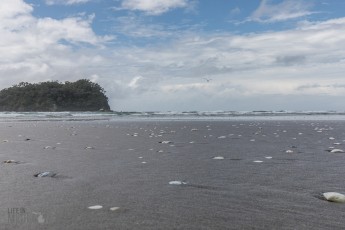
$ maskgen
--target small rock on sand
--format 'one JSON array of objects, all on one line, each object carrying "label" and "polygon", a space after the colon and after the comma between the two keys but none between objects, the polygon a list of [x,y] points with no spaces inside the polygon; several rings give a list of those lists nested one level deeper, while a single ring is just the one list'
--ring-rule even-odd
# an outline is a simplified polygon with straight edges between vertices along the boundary
[{"label": "small rock on sand", "polygon": [[169,185],[184,185],[188,183],[181,181],[180,181],[171,181],[170,180]]},{"label": "small rock on sand", "polygon": [[56,173],[47,171],[45,172],[41,172],[34,175],[36,177],[52,177],[56,176]]},{"label": "small rock on sand", "polygon": [[344,150],[340,149],[333,149],[329,152],[334,153],[344,153]]},{"label": "small rock on sand", "polygon": [[323,193],[323,196],[327,201],[339,203],[345,203],[345,195],[344,195],[340,193],[334,192],[327,192]]},{"label": "small rock on sand", "polygon": [[11,163],[14,164],[19,164],[19,161],[11,160],[6,160],[2,162],[4,163],[11,164]]},{"label": "small rock on sand", "polygon": [[213,157],[212,159],[219,160],[223,160],[225,158],[222,156],[215,156],[217,157]]},{"label": "small rock on sand", "polygon": [[93,206],[89,206],[88,209],[95,210],[101,209],[104,207],[100,205],[95,205]]}]

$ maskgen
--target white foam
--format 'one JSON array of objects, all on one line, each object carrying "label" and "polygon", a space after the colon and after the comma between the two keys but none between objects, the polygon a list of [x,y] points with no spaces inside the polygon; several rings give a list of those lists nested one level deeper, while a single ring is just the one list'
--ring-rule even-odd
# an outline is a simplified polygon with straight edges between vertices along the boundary
[{"label": "white foam", "polygon": [[263,163],[263,161],[259,160],[256,160],[252,162],[256,163]]},{"label": "white foam", "polygon": [[115,211],[121,208],[119,207],[112,207],[111,206],[110,211]]},{"label": "white foam", "polygon": [[268,159],[272,159],[272,157],[270,156],[268,156],[264,158]]}]

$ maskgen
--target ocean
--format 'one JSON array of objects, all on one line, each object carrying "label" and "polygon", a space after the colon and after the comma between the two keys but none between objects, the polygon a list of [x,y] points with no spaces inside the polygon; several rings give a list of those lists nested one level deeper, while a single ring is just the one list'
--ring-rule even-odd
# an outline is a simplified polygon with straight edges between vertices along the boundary
[{"label": "ocean", "polygon": [[174,111],[162,112],[71,112],[65,111],[67,112],[0,112],[0,122],[13,121],[45,121],[43,120],[52,121],[72,121],[103,120],[109,121],[139,119],[175,120],[345,120],[345,112],[329,111],[192,111],[178,112]]}]

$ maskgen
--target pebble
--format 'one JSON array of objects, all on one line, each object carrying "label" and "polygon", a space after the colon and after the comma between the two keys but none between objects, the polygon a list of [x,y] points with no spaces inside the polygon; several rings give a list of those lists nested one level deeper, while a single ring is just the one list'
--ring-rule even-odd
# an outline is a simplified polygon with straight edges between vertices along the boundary
[{"label": "pebble", "polygon": [[172,144],[174,142],[170,141],[161,141],[158,143],[165,144]]},{"label": "pebble", "polygon": [[5,163],[12,163],[17,164],[20,162],[13,160],[6,160],[2,162]]},{"label": "pebble", "polygon": [[341,194],[342,193],[332,192],[327,192],[322,194],[327,201],[339,203],[344,203],[345,201],[345,195]]},{"label": "pebble", "polygon": [[215,156],[217,157],[213,157],[212,159],[219,160],[223,160],[225,158],[222,156]]},{"label": "pebble", "polygon": [[101,209],[104,207],[100,205],[95,205],[93,206],[89,206],[88,209],[96,210]]},{"label": "pebble", "polygon": [[344,153],[344,150],[340,149],[333,149],[329,152],[334,153]]},{"label": "pebble", "polygon": [[184,185],[188,183],[181,181],[180,181],[171,181],[170,180],[169,185]]},{"label": "pebble", "polygon": [[56,173],[47,171],[45,172],[41,172],[34,175],[36,177],[52,177],[56,176]]}]

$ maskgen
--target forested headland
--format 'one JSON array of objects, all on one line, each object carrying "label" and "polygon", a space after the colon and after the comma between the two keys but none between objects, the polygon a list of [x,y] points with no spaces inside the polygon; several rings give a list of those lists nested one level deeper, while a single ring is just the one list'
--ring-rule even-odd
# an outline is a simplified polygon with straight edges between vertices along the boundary
[{"label": "forested headland", "polygon": [[22,82],[18,84],[0,91],[0,111],[12,111],[21,112],[40,111],[44,112],[67,111],[110,111],[110,109],[107,96],[105,95],[105,91],[99,84],[94,83],[87,79],[82,79],[75,82],[71,82],[67,81],[63,83],[56,81],[52,81],[37,83]]}]

